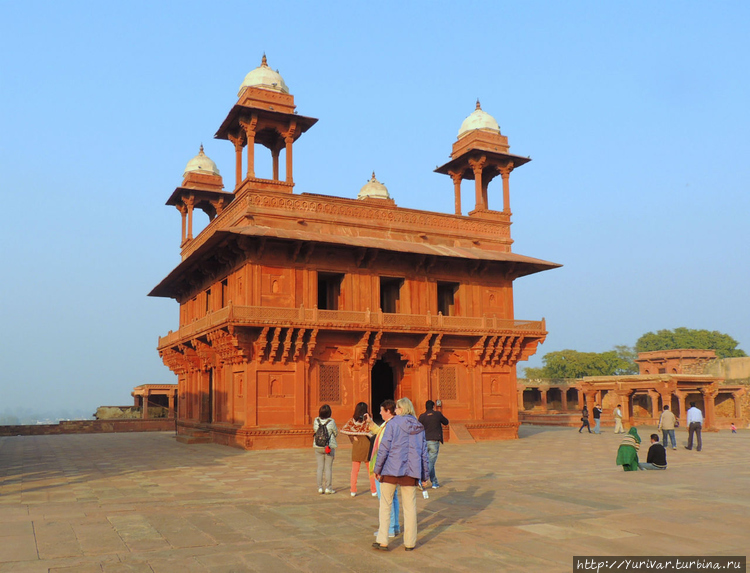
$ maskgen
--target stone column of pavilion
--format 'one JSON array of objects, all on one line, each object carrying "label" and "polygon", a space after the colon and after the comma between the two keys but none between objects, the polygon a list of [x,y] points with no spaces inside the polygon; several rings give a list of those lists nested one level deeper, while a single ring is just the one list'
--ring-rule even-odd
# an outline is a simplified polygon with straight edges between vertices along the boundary
[{"label": "stone column of pavilion", "polygon": [[701,393],[703,394],[704,402],[704,425],[705,429],[715,429],[715,399],[718,394],[718,388],[715,384],[711,384],[709,387],[701,388]]},{"label": "stone column of pavilion", "polygon": [[548,392],[550,388],[547,384],[539,387],[540,392],[541,406],[541,411],[545,413],[548,411]]},{"label": "stone column of pavilion", "polygon": [[735,417],[740,421],[742,417],[741,404],[741,396],[745,393],[745,389],[744,388],[736,390],[732,392],[732,395],[735,407]]},{"label": "stone column of pavilion", "polygon": [[679,390],[675,390],[674,393],[678,400],[679,416],[678,418],[683,426],[687,428],[686,420],[686,416],[685,401],[687,393],[684,391]]},{"label": "stone column of pavilion", "polygon": [[168,419],[172,419],[176,417],[176,407],[175,409],[176,401],[177,389],[176,389],[168,395]]},{"label": "stone column of pavilion", "polygon": [[166,204],[175,206],[181,214],[182,222],[181,248],[193,240],[193,214],[196,207],[203,210],[211,220],[223,210],[224,206],[231,201],[233,195],[223,191],[223,180],[215,163],[205,154],[202,144],[198,154],[187,163],[183,175],[183,182],[171,195]]},{"label": "stone column of pavilion", "polygon": [[[269,67],[264,53],[260,66],[248,73],[241,85],[238,94],[238,99],[214,137],[231,141],[235,149],[236,174],[235,193],[244,187],[245,183],[252,181],[255,188],[280,191],[291,193],[293,189],[293,143],[306,131],[317,122],[317,119],[298,115],[295,111],[294,99],[280,74]],[[256,176],[255,144],[259,144],[270,150],[272,165],[272,179],[261,179]],[[285,150],[285,181],[280,180],[279,159],[282,148]],[[245,178],[242,180],[242,147],[246,149],[247,164]]]},{"label": "stone column of pavilion", "polygon": [[[475,207],[468,216],[480,216],[510,220],[511,213],[510,206],[509,177],[512,170],[530,161],[530,158],[509,154],[508,138],[501,134],[499,125],[493,117],[482,110],[478,100],[475,111],[466,118],[459,129],[457,141],[453,145],[449,162],[435,169],[435,172],[448,175],[452,178],[454,185],[456,215],[461,215],[461,180],[466,179],[475,180]],[[499,174],[503,177],[503,211],[490,210],[488,199],[488,184]]]}]

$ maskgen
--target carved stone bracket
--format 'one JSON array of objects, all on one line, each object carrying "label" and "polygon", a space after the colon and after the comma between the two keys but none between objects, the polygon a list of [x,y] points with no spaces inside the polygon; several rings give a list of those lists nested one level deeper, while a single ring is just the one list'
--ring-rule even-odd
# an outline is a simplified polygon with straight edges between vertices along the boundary
[{"label": "carved stone bracket", "polygon": [[482,355],[484,351],[484,347],[487,337],[488,336],[484,335],[471,347],[469,359],[470,360],[469,364],[471,368],[475,368],[481,359]]},{"label": "carved stone bracket", "polygon": [[307,343],[307,351],[305,355],[305,363],[309,364],[314,350],[317,344],[317,337],[319,329],[315,328],[317,329],[312,330],[310,337]]},{"label": "carved stone bracket", "polygon": [[368,365],[371,367],[377,359],[380,351],[381,343],[381,338],[384,331],[378,331],[372,343],[368,360]]}]

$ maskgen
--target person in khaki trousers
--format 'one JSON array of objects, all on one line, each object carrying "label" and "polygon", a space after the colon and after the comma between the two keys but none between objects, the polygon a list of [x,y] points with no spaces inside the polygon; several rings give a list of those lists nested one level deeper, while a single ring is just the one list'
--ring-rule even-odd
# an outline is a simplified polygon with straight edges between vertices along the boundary
[{"label": "person in khaki trousers", "polygon": [[668,447],[668,440],[671,436],[672,445],[672,449],[676,450],[675,428],[677,424],[675,415],[669,410],[669,406],[665,405],[659,421],[657,429],[662,431],[662,444],[665,449]]},{"label": "person in khaki trousers", "polygon": [[379,518],[379,528],[376,542],[371,545],[374,549],[388,551],[388,530],[391,513],[391,505],[397,486],[401,487],[404,516],[404,547],[406,551],[411,551],[415,548],[417,539],[417,487],[426,482],[429,476],[428,458],[424,427],[416,419],[413,405],[408,398],[401,398],[396,405],[396,416],[390,419],[383,430],[374,470],[376,479],[381,482],[380,488],[381,492]]},{"label": "person in khaki trousers", "polygon": [[622,422],[622,415],[621,406],[622,405],[618,404],[614,412],[615,425],[614,432],[616,434],[621,433],[625,433],[625,431]]}]

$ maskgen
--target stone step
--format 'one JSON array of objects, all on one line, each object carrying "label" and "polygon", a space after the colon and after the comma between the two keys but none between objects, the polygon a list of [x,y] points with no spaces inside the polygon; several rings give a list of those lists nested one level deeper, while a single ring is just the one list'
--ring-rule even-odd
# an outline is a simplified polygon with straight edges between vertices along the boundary
[{"label": "stone step", "polygon": [[453,423],[449,425],[449,442],[458,444],[465,443],[475,443],[475,441],[471,434],[466,428],[464,424]]},{"label": "stone step", "polygon": [[176,441],[180,443],[186,444],[190,444],[211,443],[212,441],[210,436],[181,435],[176,435]]}]

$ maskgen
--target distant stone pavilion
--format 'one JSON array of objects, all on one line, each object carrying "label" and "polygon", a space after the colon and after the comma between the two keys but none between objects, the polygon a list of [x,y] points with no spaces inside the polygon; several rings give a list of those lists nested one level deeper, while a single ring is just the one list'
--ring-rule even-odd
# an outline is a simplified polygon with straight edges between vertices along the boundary
[{"label": "distant stone pavilion", "polygon": [[[207,440],[250,449],[311,446],[311,423],[323,403],[330,404],[336,420],[348,420],[357,402],[364,401],[377,413],[383,399],[409,397],[420,410],[428,399],[434,400],[451,421],[451,440],[516,439],[519,426],[516,365],[534,353],[547,334],[544,320],[515,320],[513,304],[513,280],[560,265],[512,253],[509,174],[531,159],[510,154],[508,142],[494,118],[477,106],[461,126],[449,162],[435,170],[452,177],[456,212],[448,214],[399,207],[374,172],[355,199],[293,192],[293,144],[318,121],[296,113],[294,99],[280,74],[269,67],[264,55],[261,66],[250,72],[240,86],[239,98],[214,136],[235,145],[235,189],[226,192],[218,167],[201,151],[187,166],[182,183],[166,201],[182,213],[181,262],[149,295],[174,298],[180,305],[179,329],[159,339],[158,352],[179,381],[178,436],[183,441]],[[256,149],[271,150],[272,179],[256,177]],[[475,207],[467,216],[461,213],[461,184],[466,179],[474,181]],[[491,210],[487,185],[499,175],[502,182],[502,210]],[[193,237],[193,218],[196,207],[209,215],[210,223]]]}]

